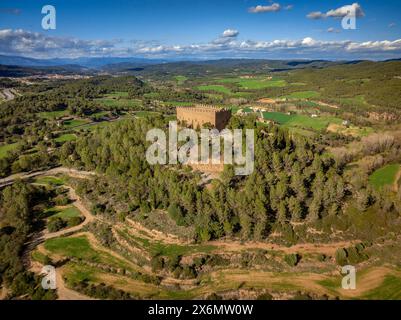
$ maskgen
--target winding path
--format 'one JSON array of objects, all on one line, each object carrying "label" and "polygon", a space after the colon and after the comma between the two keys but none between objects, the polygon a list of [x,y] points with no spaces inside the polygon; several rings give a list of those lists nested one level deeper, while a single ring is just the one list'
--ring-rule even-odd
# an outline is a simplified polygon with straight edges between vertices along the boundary
[{"label": "winding path", "polygon": [[48,175],[65,174],[75,178],[86,178],[97,175],[95,172],[78,170],[65,167],[57,167],[51,169],[39,171],[31,172],[19,173],[11,175],[5,178],[0,179],[0,188],[13,184],[17,180],[24,180],[37,177],[39,176]]},{"label": "winding path", "polygon": [[76,207],[82,214],[85,218],[85,220],[80,224],[76,226],[51,233],[44,231],[43,235],[41,239],[44,240],[60,237],[66,234],[73,233],[74,233],[80,230],[88,224],[95,220],[95,218],[89,211],[82,202],[81,198],[78,196],[73,188],[69,186],[64,186],[65,189],[66,187],[69,191],[69,196],[72,201],[73,201],[72,205]]}]

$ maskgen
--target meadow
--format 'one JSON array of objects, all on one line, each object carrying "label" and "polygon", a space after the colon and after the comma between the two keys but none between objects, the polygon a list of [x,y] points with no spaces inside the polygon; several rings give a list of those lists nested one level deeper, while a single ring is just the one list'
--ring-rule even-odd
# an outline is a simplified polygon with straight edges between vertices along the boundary
[{"label": "meadow", "polygon": [[222,79],[218,80],[218,82],[223,83],[233,83],[239,85],[242,89],[251,90],[263,89],[271,87],[283,87],[287,85],[286,81],[284,80],[279,79],[257,78],[224,78],[226,79]]},{"label": "meadow", "polygon": [[108,98],[102,98],[94,100],[106,107],[117,107],[130,108],[134,107],[139,106],[141,102],[140,100],[123,98],[118,99]]},{"label": "meadow", "polygon": [[69,207],[61,209],[59,208],[52,208],[46,211],[46,215],[50,215],[52,219],[57,218],[67,219],[70,218],[79,217],[81,216],[81,212],[75,207],[73,206],[69,206]]},{"label": "meadow", "polygon": [[128,92],[116,91],[118,92],[115,92],[108,94],[105,95],[105,98],[113,99],[118,98],[128,98]]},{"label": "meadow", "polygon": [[185,76],[179,75],[177,76],[174,77],[174,78],[177,82],[180,86],[181,85],[187,80],[189,79]]},{"label": "meadow", "polygon": [[63,178],[51,176],[46,176],[44,177],[39,177],[35,179],[34,178],[34,183],[41,184],[43,184],[55,186],[59,186],[64,185],[65,181]]},{"label": "meadow", "polygon": [[54,141],[59,142],[57,143],[62,143],[70,141],[76,140],[76,137],[77,138],[75,134],[63,134],[54,139]]},{"label": "meadow", "polygon": [[13,144],[9,144],[1,145],[0,148],[0,159],[6,157],[9,151],[15,150],[18,146],[18,143],[11,143]]},{"label": "meadow", "polygon": [[265,119],[274,121],[284,126],[289,127],[293,127],[308,128],[313,129],[318,131],[323,130],[327,128],[329,124],[333,123],[337,124],[341,124],[342,120],[338,118],[334,117],[324,116],[320,116],[316,118],[312,118],[312,117],[308,115],[292,114],[290,115],[278,112],[263,112],[264,119]]},{"label": "meadow", "polygon": [[71,120],[68,120],[63,122],[63,126],[65,129],[69,129],[86,124],[88,123],[88,120],[80,119],[75,119]]},{"label": "meadow", "polygon": [[60,111],[56,111],[42,112],[38,113],[39,117],[50,120],[63,117],[69,115],[69,111],[67,110],[58,110]]},{"label": "meadow", "polygon": [[381,188],[387,185],[391,185],[395,183],[396,176],[399,171],[401,166],[398,164],[391,164],[383,167],[375,171],[369,178],[369,182],[376,188]]},{"label": "meadow", "polygon": [[103,263],[115,267],[120,268],[120,267],[128,269],[130,268],[125,261],[121,260],[102,250],[97,248],[95,250],[90,243],[87,237],[83,235],[83,236],[72,237],[58,238],[50,239],[45,241],[44,246],[45,249],[54,254],[61,255],[66,257],[82,259],[87,261],[99,263]]},{"label": "meadow", "polygon": [[281,97],[279,98],[296,99],[309,99],[319,97],[319,92],[315,91],[302,91],[298,92],[294,92],[290,94]]},{"label": "meadow", "polygon": [[195,89],[202,91],[213,91],[229,95],[230,94],[232,93],[230,89],[222,85],[203,85],[199,86]]}]

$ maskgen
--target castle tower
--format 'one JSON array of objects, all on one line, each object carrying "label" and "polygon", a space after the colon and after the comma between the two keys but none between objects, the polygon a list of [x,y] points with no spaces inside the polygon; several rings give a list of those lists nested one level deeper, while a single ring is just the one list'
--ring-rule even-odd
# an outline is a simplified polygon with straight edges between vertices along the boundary
[{"label": "castle tower", "polygon": [[177,116],[177,120],[182,123],[185,122],[189,126],[193,128],[201,127],[206,124],[211,124],[215,128],[219,130],[223,130],[228,123],[231,117],[231,111],[225,108],[221,108],[213,106],[198,105],[191,107],[176,107]]}]

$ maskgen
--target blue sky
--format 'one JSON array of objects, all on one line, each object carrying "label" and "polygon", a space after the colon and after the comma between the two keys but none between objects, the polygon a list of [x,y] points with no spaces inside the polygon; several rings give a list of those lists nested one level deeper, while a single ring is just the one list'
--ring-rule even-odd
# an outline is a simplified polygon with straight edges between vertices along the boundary
[{"label": "blue sky", "polygon": [[[401,2],[397,0],[342,1],[290,0],[281,1],[257,0],[115,0],[88,0],[84,1],[68,0],[39,1],[35,0],[2,0],[0,4],[0,53],[38,57],[117,56],[133,56],[175,58],[179,57],[202,58],[237,57],[254,58],[324,58],[328,59],[357,58],[383,59],[401,57],[401,31]],[[43,30],[41,26],[42,15],[41,10],[45,4],[52,4],[56,8],[57,30]],[[356,30],[345,30],[341,28],[342,7],[354,5],[358,14]]]}]

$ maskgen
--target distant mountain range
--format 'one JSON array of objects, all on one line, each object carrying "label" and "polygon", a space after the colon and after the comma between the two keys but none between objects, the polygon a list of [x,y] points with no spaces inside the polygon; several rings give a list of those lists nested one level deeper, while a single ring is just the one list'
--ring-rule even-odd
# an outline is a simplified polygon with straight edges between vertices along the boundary
[{"label": "distant mountain range", "polygon": [[104,67],[103,66],[115,64],[128,64],[140,65],[159,64],[167,61],[164,60],[156,59],[132,58],[122,58],[108,57],[92,58],[88,57],[76,58],[67,58],[45,59],[38,59],[19,56],[14,56],[0,55],[0,65],[8,65],[28,67],[43,67],[66,66],[70,66],[74,65],[79,66],[86,68],[90,68],[97,69]]},{"label": "distant mountain range", "polygon": [[243,73],[276,72],[296,69],[311,68],[323,68],[336,65],[347,64],[359,64],[364,60],[346,61],[312,60],[278,60],[256,59],[230,59],[208,60],[173,60],[151,59],[131,57],[127,58],[109,57],[101,57],[93,58],[89,57],[73,58],[39,59],[17,56],[0,55],[0,76],[7,77],[14,76],[18,77],[30,75],[49,74],[55,73],[62,74],[97,74],[100,72],[105,72],[115,74],[129,74],[137,76],[146,75],[151,75],[161,77],[173,74],[192,75],[206,75],[221,72],[235,72],[239,70]]}]

